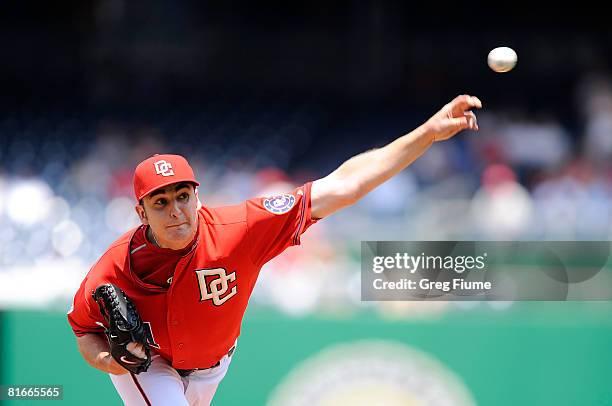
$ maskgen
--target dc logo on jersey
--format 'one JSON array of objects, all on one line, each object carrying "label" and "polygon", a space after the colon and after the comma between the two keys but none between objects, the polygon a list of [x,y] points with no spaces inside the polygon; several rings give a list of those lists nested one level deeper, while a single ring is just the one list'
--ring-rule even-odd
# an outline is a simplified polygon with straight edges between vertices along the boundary
[{"label": "dc logo on jersey", "polygon": [[[237,286],[233,286],[230,290],[228,282],[234,282],[236,279],[236,272],[229,273],[223,268],[216,268],[212,269],[203,269],[195,271],[197,276],[201,295],[201,301],[210,300],[211,298],[213,303],[216,307],[221,305],[232,297],[237,294]],[[205,276],[218,276],[211,280],[207,281]]]},{"label": "dc logo on jersey", "polygon": [[172,164],[164,160],[161,160],[154,163],[156,174],[164,176],[173,176],[174,174],[172,167]]},{"label": "dc logo on jersey", "polygon": [[274,214],[283,214],[289,211],[294,206],[295,200],[295,196],[288,194],[283,194],[263,199],[263,205],[265,209]]}]

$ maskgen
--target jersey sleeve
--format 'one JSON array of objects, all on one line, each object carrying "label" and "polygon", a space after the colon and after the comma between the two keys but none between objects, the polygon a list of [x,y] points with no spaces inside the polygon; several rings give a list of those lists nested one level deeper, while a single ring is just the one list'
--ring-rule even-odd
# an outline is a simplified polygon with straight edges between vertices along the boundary
[{"label": "jersey sleeve", "polygon": [[261,266],[284,251],[288,247],[300,244],[300,237],[310,225],[314,224],[317,220],[311,217],[311,191],[312,181],[288,193],[274,196],[251,199],[246,202],[247,213],[248,237],[252,260],[255,265]]},{"label": "jersey sleeve", "polygon": [[87,276],[80,286],[74,297],[73,304],[67,316],[70,325],[75,335],[79,337],[89,333],[100,333],[104,332],[104,328],[95,323],[104,321],[98,306],[94,301],[91,295],[91,291],[89,287],[88,278]]}]

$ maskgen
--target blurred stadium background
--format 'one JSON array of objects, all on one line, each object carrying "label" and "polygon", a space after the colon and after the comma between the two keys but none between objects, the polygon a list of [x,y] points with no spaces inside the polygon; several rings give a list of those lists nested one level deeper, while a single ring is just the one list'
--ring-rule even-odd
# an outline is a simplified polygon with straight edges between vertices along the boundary
[{"label": "blurred stadium background", "polygon": [[[131,189],[132,170],[139,161],[156,152],[182,153],[192,161],[202,185],[199,193],[205,205],[223,205],[295,186],[325,175],[351,156],[386,143],[416,127],[458,93],[477,94],[486,106],[478,115],[481,130],[432,147],[420,160],[355,206],[320,222],[304,235],[301,249],[292,248],[264,268],[244,323],[240,348],[214,402],[220,404],[371,404],[372,395],[381,404],[577,405],[612,404],[611,364],[612,307],[609,302],[500,303],[361,303],[360,298],[360,240],[610,240],[612,229],[612,26],[595,12],[561,10],[549,15],[508,10],[504,13],[458,5],[443,17],[433,9],[382,1],[255,5],[248,2],[183,2],[104,0],[88,2],[9,3],[0,15],[0,87],[0,272],[1,384],[64,384],[66,404],[112,404],[120,402],[109,379],[83,362],[64,316],[76,288],[93,262],[116,237],[137,223]],[[489,70],[485,59],[490,48],[512,46],[520,57],[513,72],[499,75]]]}]

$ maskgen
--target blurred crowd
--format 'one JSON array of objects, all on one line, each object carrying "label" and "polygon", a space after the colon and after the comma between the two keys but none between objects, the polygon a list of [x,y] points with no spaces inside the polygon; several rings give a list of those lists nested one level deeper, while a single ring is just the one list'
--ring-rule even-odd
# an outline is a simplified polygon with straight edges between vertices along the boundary
[{"label": "blurred crowd", "polygon": [[[138,162],[155,153],[179,153],[189,158],[202,184],[199,193],[204,205],[217,206],[287,190],[324,175],[320,156],[304,157],[304,151],[316,151],[321,138],[333,138],[350,145],[349,133],[364,131],[350,125],[330,130],[321,111],[311,107],[279,106],[256,106],[245,103],[231,106],[214,106],[196,111],[168,111],[153,116],[135,117],[55,113],[47,114],[21,113],[0,117],[0,267],[0,306],[65,305],[89,268],[115,238],[139,223],[133,207],[132,172]],[[569,129],[562,118],[518,110],[496,110],[493,106],[479,113],[480,133],[465,133],[449,142],[437,144],[409,168],[374,191],[355,206],[338,213],[312,227],[302,238],[302,249],[291,249],[265,266],[252,300],[264,306],[273,306],[294,315],[322,309],[332,312],[350,312],[360,301],[360,241],[366,240],[607,240],[611,238],[612,163],[612,82],[602,75],[584,78],[576,96],[577,125]],[[347,158],[324,150],[327,167],[334,168]],[[409,130],[420,124],[396,118]],[[445,305],[427,306],[428,312]],[[368,134],[373,140],[381,134]]]}]

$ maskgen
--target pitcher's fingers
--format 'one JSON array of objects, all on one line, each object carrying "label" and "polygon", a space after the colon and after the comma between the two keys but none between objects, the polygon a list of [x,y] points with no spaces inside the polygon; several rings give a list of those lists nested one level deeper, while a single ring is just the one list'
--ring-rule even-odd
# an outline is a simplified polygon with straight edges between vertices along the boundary
[{"label": "pitcher's fingers", "polygon": [[478,128],[477,119],[475,113],[471,111],[468,111],[463,114],[467,118],[468,128],[475,130],[478,130],[479,126]]},{"label": "pitcher's fingers", "polygon": [[144,348],[143,344],[135,342],[131,342],[126,345],[127,350],[136,355],[142,358],[145,354]]},{"label": "pitcher's fingers", "polygon": [[454,128],[453,133],[469,128],[469,118],[465,116],[461,117],[458,117],[450,119],[450,121]]},{"label": "pitcher's fingers", "polygon": [[468,95],[460,95],[455,98],[451,103],[453,115],[458,115],[466,110],[473,108],[482,108],[482,103],[477,97]]}]

